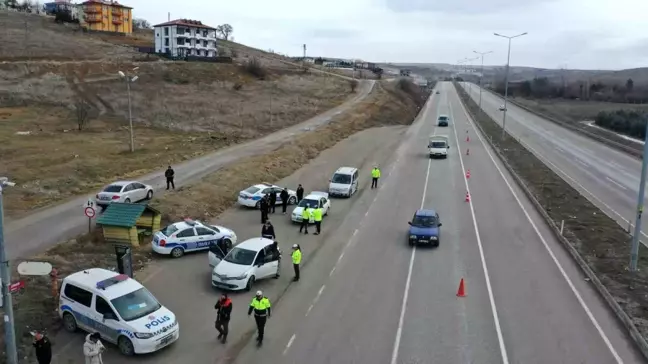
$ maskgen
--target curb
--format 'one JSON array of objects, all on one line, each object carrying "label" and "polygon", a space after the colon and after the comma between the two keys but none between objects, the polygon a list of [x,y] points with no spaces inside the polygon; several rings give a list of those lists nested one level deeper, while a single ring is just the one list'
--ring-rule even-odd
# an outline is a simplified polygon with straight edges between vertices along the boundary
[{"label": "curb", "polygon": [[[475,121],[474,115],[464,103],[464,99],[459,95],[460,100],[466,111],[472,119],[473,124],[478,128],[480,132],[491,148],[495,152],[502,163],[515,180],[517,184],[531,202],[535,209],[543,218],[549,227],[556,239],[563,245],[593,284],[597,291],[607,303],[633,340],[644,357],[648,360],[648,344],[635,325],[632,320],[615,300],[593,271],[574,247],[565,237],[561,235],[558,227],[529,189],[524,181],[511,166],[499,150],[499,148],[487,137],[479,123]],[[509,134],[510,137],[515,138]]]}]

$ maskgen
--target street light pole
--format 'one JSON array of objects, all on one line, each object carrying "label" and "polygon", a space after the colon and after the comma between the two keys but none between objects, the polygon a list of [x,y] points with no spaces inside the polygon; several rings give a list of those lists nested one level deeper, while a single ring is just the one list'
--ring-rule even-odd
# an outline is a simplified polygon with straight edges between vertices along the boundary
[{"label": "street light pole", "polygon": [[14,319],[12,297],[8,287],[11,283],[11,277],[9,263],[5,250],[3,224],[3,188],[6,186],[14,186],[15,184],[11,182],[5,177],[0,177],[0,273],[4,314],[4,328],[7,364],[18,364],[15,331],[15,324]]},{"label": "street light pole", "polygon": [[[474,57],[476,58],[467,59],[470,72],[471,74],[473,70],[472,64],[471,66],[472,61],[476,60],[480,57]],[[468,82],[469,88],[469,95],[473,94],[472,93],[472,83],[470,82]]]},{"label": "street light pole", "polygon": [[642,221],[643,204],[645,196],[645,189],[648,160],[648,123],[646,123],[646,131],[643,155],[642,162],[642,166],[638,196],[636,216],[634,229],[634,233],[632,237],[631,254],[630,266],[629,268],[631,272],[636,272],[637,270],[640,241]]},{"label": "street light pole", "polygon": [[[130,143],[130,151],[133,152],[135,151],[134,140],[134,136],[132,114],[131,88],[131,83],[135,82],[138,78],[138,75],[132,76],[119,70],[118,74],[125,80],[127,86],[128,104],[129,125]],[[131,70],[135,71],[139,69],[139,67],[136,67]]]},{"label": "street light pole", "polygon": [[481,57],[481,64],[479,82],[479,107],[480,113],[483,113],[482,106],[482,83],[483,75],[484,57],[487,53],[488,54],[492,53],[492,51],[485,52],[481,52],[473,51],[475,53],[480,55]]},{"label": "street light pole", "polygon": [[507,110],[508,92],[508,87],[509,73],[510,63],[511,43],[512,39],[528,34],[529,33],[525,32],[514,36],[508,36],[502,35],[498,33],[494,33],[495,36],[503,37],[508,39],[508,52],[506,69],[505,86],[504,106],[503,115],[502,130],[501,139],[503,140],[505,136],[505,130]]}]

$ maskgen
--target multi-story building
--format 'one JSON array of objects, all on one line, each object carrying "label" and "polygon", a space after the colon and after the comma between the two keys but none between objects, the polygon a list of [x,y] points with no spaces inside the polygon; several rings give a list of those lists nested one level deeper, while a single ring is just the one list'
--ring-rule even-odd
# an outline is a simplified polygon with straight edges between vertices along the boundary
[{"label": "multi-story building", "polygon": [[214,57],[218,56],[217,45],[216,29],[203,24],[199,21],[186,19],[180,19],[154,25],[155,43],[155,52],[169,55],[173,57],[183,57],[187,56],[204,57]]},{"label": "multi-story building", "polygon": [[88,0],[82,3],[83,15],[81,25],[85,28],[92,31],[110,32],[114,33],[131,34],[133,30],[132,23],[132,8],[121,4],[115,1]]}]

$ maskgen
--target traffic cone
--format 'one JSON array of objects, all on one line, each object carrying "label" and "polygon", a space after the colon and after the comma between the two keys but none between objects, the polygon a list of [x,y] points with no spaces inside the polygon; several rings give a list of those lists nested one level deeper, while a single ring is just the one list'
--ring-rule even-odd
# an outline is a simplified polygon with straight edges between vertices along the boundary
[{"label": "traffic cone", "polygon": [[466,192],[465,201],[466,202],[470,202],[470,196],[469,192]]},{"label": "traffic cone", "polygon": [[466,141],[467,142],[471,141],[470,140],[469,134],[468,136],[467,134]]},{"label": "traffic cone", "polygon": [[470,170],[467,170],[466,173],[466,178],[469,179],[470,177]]},{"label": "traffic cone", "polygon": [[459,287],[456,295],[458,296],[456,297],[465,297],[465,287],[464,278],[461,278],[459,285]]},{"label": "traffic cone", "polygon": [[466,155],[470,155],[470,152],[468,147],[466,154]]}]

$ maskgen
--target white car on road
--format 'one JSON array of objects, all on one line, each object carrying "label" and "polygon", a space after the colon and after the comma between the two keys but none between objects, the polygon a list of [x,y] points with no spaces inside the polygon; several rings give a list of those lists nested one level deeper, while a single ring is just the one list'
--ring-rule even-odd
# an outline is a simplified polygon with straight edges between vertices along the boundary
[{"label": "white car on road", "polygon": [[500,110],[498,111],[505,111],[506,109],[507,108],[503,105],[500,105],[498,109]]},{"label": "white car on road", "polygon": [[[259,208],[261,199],[265,194],[275,193],[277,197],[276,204],[279,205],[282,203],[280,194],[283,189],[284,188],[265,182],[251,186],[244,190],[239,192],[238,203],[243,206],[250,207]],[[288,189],[289,198],[288,199],[288,204],[292,205],[297,203],[297,197],[295,191]]]},{"label": "white car on road", "polygon": [[95,197],[95,203],[104,210],[111,202],[133,203],[145,200],[150,200],[153,196],[153,187],[136,181],[117,181],[108,185],[100,192]]},{"label": "white car on road", "polygon": [[302,222],[302,213],[307,204],[312,208],[321,207],[323,211],[323,216],[327,216],[331,206],[331,202],[329,198],[329,194],[325,192],[313,191],[303,199],[302,199],[298,205],[293,211],[291,217],[292,221],[300,223]]},{"label": "white car on road", "polygon": [[237,240],[237,236],[233,230],[221,226],[205,224],[199,221],[195,221],[188,219],[181,222],[177,222],[170,225],[155,233],[152,240],[152,250],[158,254],[169,255],[174,258],[178,258],[188,252],[209,250],[211,245],[215,245],[219,239],[225,239],[228,244],[235,244]]},{"label": "white car on road", "polygon": [[278,277],[279,271],[279,254],[273,252],[272,248],[273,240],[265,238],[260,237],[249,239],[236,246],[220,261],[216,265],[212,271],[212,287],[235,291],[244,289],[248,291],[250,290],[255,281],[267,278],[274,278]]}]

